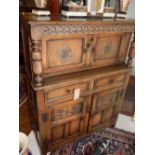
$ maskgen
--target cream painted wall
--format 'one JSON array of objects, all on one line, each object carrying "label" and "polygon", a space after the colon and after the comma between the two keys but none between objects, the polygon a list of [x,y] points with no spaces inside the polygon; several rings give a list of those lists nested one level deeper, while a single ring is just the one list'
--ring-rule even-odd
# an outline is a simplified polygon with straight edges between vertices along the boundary
[{"label": "cream painted wall", "polygon": [[[135,19],[135,0],[131,0],[131,2],[128,8],[127,17],[130,18]],[[135,75],[135,59],[133,59],[133,60],[132,67],[133,65],[132,75]]]}]

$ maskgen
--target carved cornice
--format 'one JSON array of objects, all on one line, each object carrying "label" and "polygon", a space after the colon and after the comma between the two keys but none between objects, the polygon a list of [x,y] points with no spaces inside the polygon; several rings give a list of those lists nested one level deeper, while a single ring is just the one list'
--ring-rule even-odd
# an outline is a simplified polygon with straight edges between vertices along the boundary
[{"label": "carved cornice", "polygon": [[125,24],[111,24],[107,25],[97,24],[89,25],[91,24],[77,24],[79,25],[71,24],[66,24],[64,25],[60,24],[46,25],[42,26],[42,33],[45,34],[65,34],[82,33],[91,33],[108,32],[133,32],[135,28],[134,24],[132,23],[129,23]]}]

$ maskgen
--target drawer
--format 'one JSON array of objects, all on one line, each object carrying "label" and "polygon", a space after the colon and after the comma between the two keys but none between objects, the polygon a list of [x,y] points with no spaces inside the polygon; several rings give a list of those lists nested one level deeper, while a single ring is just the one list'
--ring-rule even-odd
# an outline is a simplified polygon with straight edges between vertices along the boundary
[{"label": "drawer", "polygon": [[107,89],[112,88],[119,87],[123,85],[125,81],[126,73],[121,74],[115,75],[114,75],[102,78],[96,79],[94,84],[94,88],[95,90],[98,89],[105,89],[109,88]]},{"label": "drawer", "polygon": [[54,102],[58,103],[71,100],[74,100],[74,97],[75,91],[79,89],[80,90],[79,94],[80,92],[80,96],[86,92],[87,90],[88,92],[89,87],[89,83],[87,82],[83,82],[85,83],[80,83],[76,84],[63,87],[50,90],[46,90],[45,93],[45,97],[46,103],[53,102],[51,103],[56,103]]}]

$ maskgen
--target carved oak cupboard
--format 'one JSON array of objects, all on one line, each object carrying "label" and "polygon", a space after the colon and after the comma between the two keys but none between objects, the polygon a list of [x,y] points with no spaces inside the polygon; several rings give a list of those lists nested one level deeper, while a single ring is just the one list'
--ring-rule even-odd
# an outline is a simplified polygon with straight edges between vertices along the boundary
[{"label": "carved oak cupboard", "polygon": [[102,20],[82,19],[80,20],[60,18],[52,19],[43,17],[39,19],[33,16],[29,13],[21,13],[23,43],[25,59],[25,66],[27,73],[27,78],[29,97],[30,106],[32,117],[32,123],[34,130],[39,130],[41,150],[43,154],[56,149],[61,145],[68,143],[78,138],[96,130],[106,127],[114,126],[122,103],[130,74],[132,58],[134,57],[134,42],[132,42],[131,50],[129,50],[129,55],[128,64],[124,64],[127,56],[131,38],[134,31],[134,21],[122,19],[115,20],[111,19]]}]

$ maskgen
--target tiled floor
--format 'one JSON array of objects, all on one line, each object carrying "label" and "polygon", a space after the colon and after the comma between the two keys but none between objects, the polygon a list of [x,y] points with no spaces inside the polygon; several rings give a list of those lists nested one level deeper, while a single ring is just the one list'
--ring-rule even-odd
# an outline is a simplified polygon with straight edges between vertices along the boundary
[{"label": "tiled floor", "polygon": [[[116,126],[116,127],[127,131],[134,132],[135,132],[135,122],[132,117],[127,116],[125,115],[119,114],[118,120]],[[41,155],[40,152],[39,147],[36,140],[35,135],[33,131],[32,130],[28,136],[29,142],[29,147],[32,152],[33,155]]]}]

